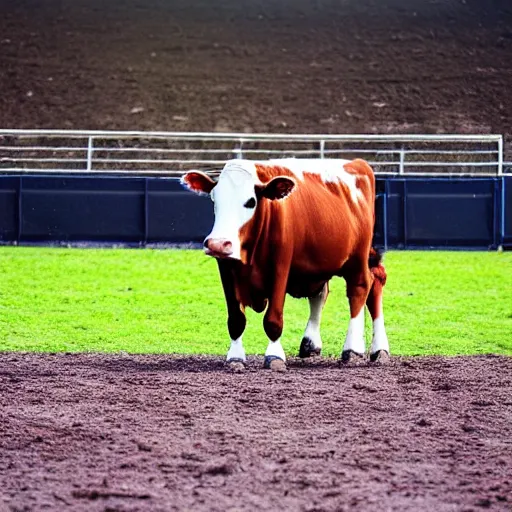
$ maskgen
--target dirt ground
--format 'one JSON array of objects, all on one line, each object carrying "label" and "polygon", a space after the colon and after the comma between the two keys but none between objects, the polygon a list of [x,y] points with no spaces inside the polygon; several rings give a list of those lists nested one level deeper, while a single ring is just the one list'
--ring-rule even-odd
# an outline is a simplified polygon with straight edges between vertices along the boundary
[{"label": "dirt ground", "polygon": [[[220,358],[158,356],[0,354],[0,511],[65,510],[103,511],[170,510],[431,511],[512,510],[512,358],[490,356],[449,358],[394,358],[388,366],[339,367],[335,361],[318,360],[304,364],[294,359],[285,375],[262,370],[262,359],[254,358],[245,374],[227,373]],[[510,0],[128,0],[0,0],[0,128],[122,129],[137,130],[347,133],[504,133],[509,141],[507,158],[511,161],[512,7]]]},{"label": "dirt ground", "polygon": [[129,511],[209,510],[388,511],[472,511],[484,509],[511,511],[512,502],[512,358],[492,356],[445,358],[395,358],[386,366],[339,367],[337,361],[317,359],[305,364],[295,359],[284,374],[263,370],[261,358],[252,358],[245,374],[234,374],[225,370],[222,358],[83,354],[79,355],[4,354],[0,355],[0,510],[22,511],[37,510]]},{"label": "dirt ground", "polygon": [[[351,0],[109,0],[0,0],[0,128],[42,128],[241,131],[332,133],[490,133],[504,133],[511,140],[512,112],[510,89],[512,82],[512,3],[508,0]],[[512,150],[509,145],[507,158],[512,160]]]}]

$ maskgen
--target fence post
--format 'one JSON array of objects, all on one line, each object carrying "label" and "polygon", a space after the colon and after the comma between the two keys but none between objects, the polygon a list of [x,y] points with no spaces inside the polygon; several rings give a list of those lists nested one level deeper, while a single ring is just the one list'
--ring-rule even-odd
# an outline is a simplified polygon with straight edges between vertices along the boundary
[{"label": "fence post", "polygon": [[404,249],[407,249],[408,230],[407,215],[408,202],[407,195],[407,180],[404,179],[402,182],[403,186],[402,191],[403,189],[403,225],[404,239],[403,241],[404,245]]},{"label": "fence post", "polygon": [[93,137],[89,135],[88,140],[87,160],[87,167],[86,169],[89,173],[92,169],[92,164],[93,144]]},{"label": "fence post", "polygon": [[324,159],[325,144],[325,140],[321,140],[320,143],[320,158],[323,159]]},{"label": "fence post", "polygon": [[500,238],[499,247],[502,248],[505,243],[506,223],[506,181],[506,177],[502,175],[500,178],[501,191],[500,220]]},{"label": "fence post", "polygon": [[147,245],[149,232],[149,214],[150,216],[149,209],[149,178],[145,176],[144,181],[144,237],[143,244],[144,248]]},{"label": "fence post", "polygon": [[405,152],[403,148],[400,151],[400,157],[399,170],[399,174],[402,175],[403,175],[405,170],[404,168],[405,156]]},{"label": "fence post", "polygon": [[242,159],[243,157],[243,139],[240,139],[239,142],[239,148],[238,148],[235,150],[237,154],[237,159]]},{"label": "fence post", "polygon": [[384,250],[387,251],[388,249],[388,195],[389,189],[388,180],[389,179],[385,178],[384,186],[383,209],[383,224],[384,246]]},{"label": "fence post", "polygon": [[498,164],[497,173],[500,180],[500,204],[499,237],[500,239],[498,243],[498,249],[503,247],[505,240],[505,221],[506,223],[505,210],[505,183],[506,181],[503,175],[503,136],[500,136],[498,140]]},{"label": "fence post", "polygon": [[492,219],[492,243],[489,248],[496,250],[500,244],[499,240],[500,234],[500,208],[499,208],[501,199],[500,195],[500,179],[494,176],[492,179],[493,190],[492,199],[493,204]]},{"label": "fence post", "polygon": [[499,177],[503,175],[503,136],[500,136],[498,140],[498,167],[497,171]]},{"label": "fence post", "polygon": [[21,240],[22,232],[22,221],[23,199],[23,176],[20,175],[19,180],[19,184],[18,207],[18,214],[17,237],[17,245],[19,245]]}]

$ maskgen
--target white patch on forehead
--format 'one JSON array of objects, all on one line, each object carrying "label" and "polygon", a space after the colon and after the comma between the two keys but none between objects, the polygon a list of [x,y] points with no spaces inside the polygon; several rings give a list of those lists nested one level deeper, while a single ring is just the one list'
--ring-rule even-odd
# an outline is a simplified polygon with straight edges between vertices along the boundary
[{"label": "white patch on forehead", "polygon": [[244,195],[253,189],[254,185],[259,182],[256,172],[255,166],[253,162],[244,160],[235,160],[227,162],[219,177],[217,185],[212,191],[211,195],[214,200],[220,196],[224,196],[226,193],[232,196],[233,193],[239,192]]},{"label": "white patch on forehead", "polygon": [[345,164],[350,163],[350,160],[334,159],[311,159],[289,158],[269,160],[269,163],[276,165],[282,165],[286,167],[296,175],[300,180],[304,181],[304,173],[318,174],[325,183],[333,183],[342,182],[348,187],[353,201],[357,202],[362,195],[361,190],[357,188],[356,183],[357,176],[347,172],[344,168]]},{"label": "white patch on forehead", "polygon": [[251,171],[251,165],[243,165],[238,164],[238,162],[234,163],[228,161],[222,170],[218,178],[218,182],[229,180],[231,182],[236,184],[238,182],[245,181],[249,178],[251,178],[256,175],[255,169],[253,163],[254,172]]},{"label": "white patch on forehead", "polygon": [[255,161],[240,159],[227,161],[219,177],[220,178],[224,176],[230,176],[230,178],[235,180],[240,179],[246,179],[248,175],[254,179],[255,181],[259,182],[256,170]]},{"label": "white patch on forehead", "polygon": [[214,208],[215,218],[213,228],[207,238],[216,241],[227,241],[231,244],[232,250],[231,257],[235,259],[241,259],[241,249],[240,230],[252,217],[255,210],[245,206],[248,200],[255,197],[255,184],[259,182],[254,163],[246,160],[233,160],[227,162],[219,177],[218,181],[211,193],[211,197],[214,202]]}]

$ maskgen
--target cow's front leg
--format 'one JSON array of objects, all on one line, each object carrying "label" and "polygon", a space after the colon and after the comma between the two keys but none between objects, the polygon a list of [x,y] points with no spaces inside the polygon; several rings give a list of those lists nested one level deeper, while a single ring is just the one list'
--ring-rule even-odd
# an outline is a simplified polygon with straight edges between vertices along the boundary
[{"label": "cow's front leg", "polygon": [[344,363],[359,361],[363,359],[365,351],[364,323],[365,305],[372,283],[372,276],[368,267],[366,266],[359,272],[347,278],[347,294],[349,302],[351,316],[341,358]]},{"label": "cow's front leg", "polygon": [[230,368],[235,371],[240,371],[244,369],[246,361],[246,356],[242,338],[246,325],[246,317],[244,307],[237,299],[235,285],[234,270],[231,262],[227,262],[218,260],[218,265],[226,301],[227,306],[228,318],[227,322],[228,330],[231,340],[230,347],[226,357],[226,361]]},{"label": "cow's front leg", "polygon": [[322,342],[320,332],[320,327],[322,311],[328,296],[329,290],[328,283],[325,284],[320,292],[317,296],[309,298],[310,315],[303,338],[302,339],[299,352],[299,357],[304,358],[314,355],[320,355],[322,347]]},{"label": "cow's front leg", "polygon": [[245,350],[243,346],[242,336],[246,325],[246,318],[244,310],[241,304],[237,303],[228,308],[228,329],[231,340],[230,347],[227,354],[226,359],[227,364],[234,370],[242,370],[246,362],[246,357]]},{"label": "cow's front leg", "polygon": [[286,371],[286,357],[280,341],[283,329],[283,312],[286,292],[287,280],[287,276],[276,280],[266,313],[263,320],[264,329],[269,339],[269,343],[265,352],[264,367],[276,371]]}]

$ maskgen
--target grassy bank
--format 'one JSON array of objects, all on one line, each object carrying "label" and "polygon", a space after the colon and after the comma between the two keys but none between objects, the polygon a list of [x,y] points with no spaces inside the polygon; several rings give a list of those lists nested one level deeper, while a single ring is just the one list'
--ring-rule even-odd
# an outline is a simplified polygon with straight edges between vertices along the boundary
[{"label": "grassy bank", "polygon": [[[226,327],[226,309],[215,262],[197,250],[79,249],[4,247],[0,249],[0,350],[47,351],[122,351],[144,353],[190,353],[225,354],[229,340]],[[385,292],[385,315],[392,351],[396,355],[498,353],[512,355],[512,253],[478,252],[389,252],[384,259],[389,277]],[[324,314],[322,331],[325,355],[339,355],[348,323],[348,310],[343,281],[334,278]],[[296,354],[308,316],[308,301],[288,298],[285,309],[285,330],[282,341],[288,354]],[[262,354],[267,343],[262,327],[262,316],[249,311],[245,342],[247,353]]]}]

